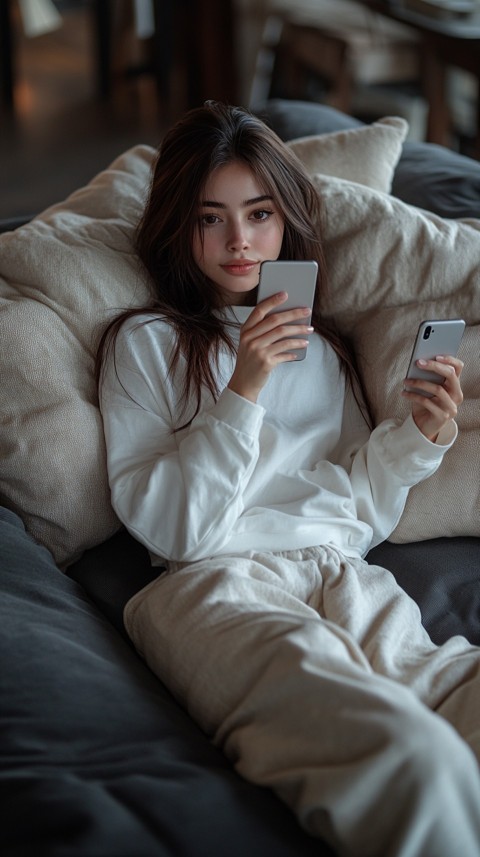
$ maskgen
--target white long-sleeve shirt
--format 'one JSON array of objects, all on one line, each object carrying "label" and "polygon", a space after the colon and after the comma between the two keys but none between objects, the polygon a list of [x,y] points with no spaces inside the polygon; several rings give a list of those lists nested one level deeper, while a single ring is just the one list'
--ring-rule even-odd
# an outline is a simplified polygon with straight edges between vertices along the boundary
[{"label": "white long-sleeve shirt", "polygon": [[[169,323],[158,319],[142,325],[150,316],[135,316],[123,325],[116,347],[115,360],[108,361],[101,396],[113,506],[130,533],[147,547],[156,566],[167,560],[190,561],[221,554],[243,553],[253,550],[281,551],[320,545],[334,545],[347,556],[361,556],[392,533],[402,513],[410,487],[434,473],[456,436],[456,424],[447,424],[434,444],[425,438],[410,416],[402,423],[387,419],[370,433],[341,370],[335,352],[317,333],[311,336],[306,360],[275,367],[255,404],[226,388],[236,361],[226,349],[220,354],[219,371],[221,394],[216,402],[205,392],[200,412],[186,430],[172,431],[187,421],[193,410],[181,411],[181,394],[185,360],[181,358],[174,373],[168,371],[175,334]],[[228,312],[243,323],[252,308],[235,307]]]}]

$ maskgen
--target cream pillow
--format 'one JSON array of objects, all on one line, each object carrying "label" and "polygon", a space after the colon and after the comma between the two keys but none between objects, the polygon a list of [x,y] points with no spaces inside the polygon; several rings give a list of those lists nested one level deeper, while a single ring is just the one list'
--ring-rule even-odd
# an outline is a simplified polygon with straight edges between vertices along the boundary
[{"label": "cream pillow", "polygon": [[[110,505],[102,427],[93,374],[94,358],[100,325],[118,309],[144,303],[148,291],[133,250],[133,233],[142,210],[155,150],[139,146],[119,157],[112,166],[60,204],[49,209],[29,225],[0,237],[0,327],[3,410],[0,426],[0,503],[18,511],[30,532],[51,550],[59,565],[67,565],[88,548],[107,539],[120,525]],[[377,417],[390,412],[392,376],[406,371],[392,356],[381,362],[383,347],[374,317],[382,318],[386,309],[399,307],[400,322],[406,307],[422,318],[434,311],[440,315],[462,315],[472,324],[478,322],[478,288],[476,267],[480,258],[480,234],[477,222],[458,225],[430,217],[359,184],[317,176],[316,184],[324,199],[326,252],[331,273],[333,301],[327,310],[335,314],[346,331],[354,334]],[[451,533],[478,533],[478,453],[472,463],[461,490],[442,481],[441,495],[435,492],[435,476],[425,484],[426,498],[421,498],[422,507],[435,510],[418,532],[407,532],[407,540],[445,534],[438,507],[440,502]],[[461,409],[478,434],[478,403],[470,382],[471,404]],[[464,447],[460,438],[446,458],[450,467],[457,458],[463,467]],[[470,513],[461,520],[456,504],[465,505],[465,485],[470,486]],[[416,321],[406,324],[405,341],[410,348]],[[395,344],[384,329],[382,335],[396,354]]]},{"label": "cream pillow", "polygon": [[387,417],[405,417],[410,407],[400,395],[417,326],[422,319],[463,317],[468,325],[459,354],[465,363],[462,381],[465,399],[458,413],[459,437],[446,455],[437,473],[411,490],[404,514],[390,540],[408,542],[443,536],[480,535],[480,220],[447,220],[407,205],[392,197],[337,179],[317,176],[314,181],[324,203],[324,237],[331,292],[326,313],[336,319],[343,332],[351,336],[374,414],[376,423]]},{"label": "cream pillow", "polygon": [[[110,167],[63,202],[47,210],[27,226],[0,237],[0,320],[2,393],[5,405],[0,425],[1,466],[0,471],[0,502],[19,512],[31,534],[50,549],[59,565],[68,565],[85,550],[108,538],[120,525],[110,505],[103,434],[93,374],[94,360],[99,328],[116,309],[145,302],[147,289],[144,277],[139,272],[133,248],[133,232],[142,210],[155,152],[150,146],[138,146],[118,158]],[[319,152],[342,145],[342,158],[365,162],[364,176],[371,175],[371,148],[378,137],[383,159],[392,174],[400,153],[400,143],[388,147],[385,141],[392,128],[367,128],[354,133],[326,135],[318,141]],[[358,145],[362,137],[369,145]]]},{"label": "cream pillow", "polygon": [[18,512],[34,537],[50,549],[60,566],[72,561],[86,549],[108,538],[120,526],[110,504],[102,426],[94,380],[94,359],[98,328],[115,309],[144,301],[148,292],[133,251],[132,236],[145,196],[153,154],[149,147],[138,147],[122,156],[89,184],[24,227],[0,237],[0,318],[1,366],[3,412],[0,423],[0,502]]},{"label": "cream pillow", "polygon": [[287,144],[302,162],[310,175],[320,173],[324,175],[333,176],[362,184],[387,193],[391,190],[395,167],[401,155],[403,143],[408,133],[408,124],[404,119],[397,117],[387,117],[377,121],[373,124],[328,134],[299,138]]}]

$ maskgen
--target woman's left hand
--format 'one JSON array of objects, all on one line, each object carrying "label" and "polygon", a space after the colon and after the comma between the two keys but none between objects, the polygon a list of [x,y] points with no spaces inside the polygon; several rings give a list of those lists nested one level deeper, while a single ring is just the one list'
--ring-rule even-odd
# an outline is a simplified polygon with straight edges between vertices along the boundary
[{"label": "woman's left hand", "polygon": [[409,392],[405,390],[401,394],[412,402],[412,416],[418,428],[430,441],[435,442],[439,432],[449,421],[455,419],[458,408],[463,400],[463,394],[460,382],[460,376],[464,365],[460,359],[449,356],[439,356],[432,360],[418,361],[417,365],[423,370],[433,371],[446,380],[442,383],[435,383],[423,380],[408,379],[408,388],[430,393],[432,397],[423,396],[420,392]]}]

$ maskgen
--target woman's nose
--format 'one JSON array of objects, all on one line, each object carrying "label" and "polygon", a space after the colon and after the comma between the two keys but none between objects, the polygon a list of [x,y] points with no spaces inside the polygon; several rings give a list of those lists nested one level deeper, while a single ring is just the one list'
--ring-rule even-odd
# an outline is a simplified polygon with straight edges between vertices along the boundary
[{"label": "woman's nose", "polygon": [[249,246],[249,242],[246,228],[240,224],[233,224],[228,237],[228,243],[229,249],[234,250],[244,249]]}]

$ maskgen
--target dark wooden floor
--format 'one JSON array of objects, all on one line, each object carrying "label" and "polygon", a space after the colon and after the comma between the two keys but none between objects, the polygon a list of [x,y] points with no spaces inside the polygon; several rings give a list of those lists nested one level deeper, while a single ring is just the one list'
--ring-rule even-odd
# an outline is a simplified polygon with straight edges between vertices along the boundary
[{"label": "dark wooden floor", "polygon": [[114,83],[112,97],[103,102],[98,96],[90,21],[84,10],[73,7],[62,12],[63,25],[59,30],[33,38],[26,38],[21,28],[17,27],[15,106],[12,114],[0,107],[0,219],[37,213],[47,206],[62,199],[110,163],[118,154],[139,142],[157,145],[165,128],[171,121],[159,102],[154,81],[151,75],[129,75],[120,71]]}]

